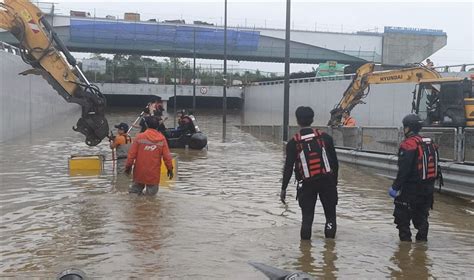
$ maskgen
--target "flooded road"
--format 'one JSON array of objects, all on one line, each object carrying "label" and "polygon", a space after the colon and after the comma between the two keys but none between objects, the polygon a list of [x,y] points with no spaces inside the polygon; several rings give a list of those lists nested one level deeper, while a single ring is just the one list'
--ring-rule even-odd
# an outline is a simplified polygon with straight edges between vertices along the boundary
[{"label": "flooded road", "polygon": [[[67,158],[72,154],[111,154],[106,142],[91,148],[82,143],[83,137],[70,129],[75,118],[62,120],[57,125],[0,145],[1,182],[0,203],[0,277],[50,279],[63,269],[76,266],[93,278],[117,279],[267,279],[246,263],[252,260],[285,269],[305,271],[317,277],[331,278],[398,278],[413,279],[436,278],[470,278],[474,273],[474,202],[438,195],[430,219],[429,243],[399,243],[392,216],[392,202],[386,193],[390,181],[347,165],[342,166],[339,185],[338,232],[335,240],[325,240],[323,232],[324,218],[321,205],[318,201],[311,242],[299,242],[300,211],[295,198],[295,190],[290,186],[288,192],[289,205],[285,207],[279,201],[280,182],[284,148],[279,144],[259,140],[235,127],[240,121],[240,114],[230,115],[226,143],[221,140],[221,116],[209,113],[197,115],[199,125],[209,138],[209,151],[174,150],[179,156],[179,178],[173,185],[161,188],[156,198],[138,197],[127,193],[130,179],[121,174],[115,175],[111,162],[107,161],[105,173],[97,177],[72,177],[68,175]],[[108,118],[111,125],[124,121],[133,122],[138,112],[130,110],[124,113],[112,112]]]}]

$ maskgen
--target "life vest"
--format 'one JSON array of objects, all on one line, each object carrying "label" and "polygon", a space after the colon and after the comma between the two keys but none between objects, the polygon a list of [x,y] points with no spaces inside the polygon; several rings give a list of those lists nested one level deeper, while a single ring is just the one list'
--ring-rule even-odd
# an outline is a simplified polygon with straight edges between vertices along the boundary
[{"label": "life vest", "polygon": [[194,126],[195,130],[195,132],[200,132],[200,130],[197,124],[196,119],[193,115],[189,115],[189,117],[191,121]]},{"label": "life vest", "polygon": [[127,134],[128,135],[121,135],[116,137],[124,137],[125,139],[125,144],[118,145],[116,149],[116,155],[117,159],[126,159],[128,154],[128,151],[131,145],[132,141],[131,137]]},{"label": "life vest", "polygon": [[296,143],[297,153],[297,158],[295,164],[295,176],[298,181],[303,181],[311,179],[315,179],[326,175],[330,173],[331,169],[327,155],[324,141],[321,137],[322,135],[320,131],[316,129],[313,129],[313,133],[302,135],[298,132],[293,138]]},{"label": "life vest", "polygon": [[439,164],[438,166],[439,157],[438,148],[436,144],[434,144],[430,138],[425,138],[418,135],[413,137],[417,144],[417,169],[420,181],[427,181],[437,179],[440,171],[438,170]]}]

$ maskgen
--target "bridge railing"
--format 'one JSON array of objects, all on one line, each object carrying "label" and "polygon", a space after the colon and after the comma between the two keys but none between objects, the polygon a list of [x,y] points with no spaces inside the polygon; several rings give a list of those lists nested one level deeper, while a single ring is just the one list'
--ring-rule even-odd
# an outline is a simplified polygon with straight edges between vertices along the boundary
[{"label": "bridge railing", "polygon": [[474,63],[470,63],[466,64],[459,64],[453,65],[437,66],[433,68],[439,72],[447,73],[449,72],[453,72],[453,69],[455,69],[457,73],[458,72],[474,71],[470,69],[474,69]]},{"label": "bridge railing", "polygon": [[[320,82],[326,81],[347,80],[352,80],[356,74],[345,74],[343,75],[336,75],[321,77],[310,77],[290,79],[290,83],[299,83]],[[469,73],[473,71],[470,67],[472,66],[472,69],[474,69],[474,64],[459,64],[455,65],[451,65],[435,67],[436,69],[445,71],[437,71],[442,73],[445,72],[449,72],[450,69],[459,69],[459,72],[467,72]],[[259,81],[251,83],[251,85],[267,85],[284,84],[283,78],[278,80],[266,81]]]}]

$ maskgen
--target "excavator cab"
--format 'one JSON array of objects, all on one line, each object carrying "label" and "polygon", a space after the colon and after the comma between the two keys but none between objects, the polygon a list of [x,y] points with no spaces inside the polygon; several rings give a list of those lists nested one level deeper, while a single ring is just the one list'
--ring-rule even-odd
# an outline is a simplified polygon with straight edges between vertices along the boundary
[{"label": "excavator cab", "polygon": [[468,105],[473,97],[472,80],[466,79],[461,80],[457,78],[443,78],[438,80],[431,80],[421,81],[418,86],[418,90],[414,96],[414,112],[419,115],[424,122],[426,126],[441,126],[462,127],[470,125],[469,116],[471,113]]}]

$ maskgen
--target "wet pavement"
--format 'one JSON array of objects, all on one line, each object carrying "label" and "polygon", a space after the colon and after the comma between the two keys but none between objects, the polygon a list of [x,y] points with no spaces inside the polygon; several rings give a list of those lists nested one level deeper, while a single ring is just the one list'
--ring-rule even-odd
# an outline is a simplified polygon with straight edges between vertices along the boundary
[{"label": "wet pavement", "polygon": [[[300,211],[294,196],[296,191],[290,186],[288,192],[289,205],[285,207],[278,201],[284,148],[280,144],[257,139],[234,126],[240,123],[240,113],[230,115],[226,142],[221,139],[221,117],[211,112],[196,115],[201,128],[209,137],[209,151],[174,150],[179,156],[179,178],[173,185],[161,188],[156,198],[139,197],[126,193],[130,180],[122,174],[115,175],[111,162],[107,160],[105,174],[95,177],[69,177],[67,160],[70,154],[111,154],[106,142],[92,149],[83,144],[82,136],[70,130],[75,118],[62,120],[59,124],[0,145],[1,182],[0,203],[0,277],[50,279],[63,269],[76,266],[92,277],[111,279],[264,279],[263,275],[247,264],[248,260],[260,262],[291,271],[298,270],[323,278],[391,278],[410,279],[441,278],[471,278],[474,273],[474,201],[437,195],[430,219],[431,225],[428,243],[400,243],[392,220],[392,201],[385,192],[391,181],[350,166],[342,165],[339,186],[338,231],[336,240],[325,240],[323,232],[324,220],[321,206],[318,202],[311,242],[299,242]],[[109,117],[110,124],[134,120],[138,112],[128,109],[125,113],[114,110]]]}]

